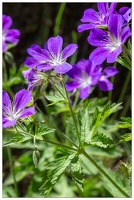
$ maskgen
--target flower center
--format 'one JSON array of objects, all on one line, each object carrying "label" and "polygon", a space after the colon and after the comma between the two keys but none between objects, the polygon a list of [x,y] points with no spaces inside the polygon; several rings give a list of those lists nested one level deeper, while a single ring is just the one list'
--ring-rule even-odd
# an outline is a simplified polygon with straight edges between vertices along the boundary
[{"label": "flower center", "polygon": [[82,76],[78,78],[79,84],[80,82],[80,87],[83,88],[84,88],[92,84],[92,78],[89,76],[84,72],[82,72]]}]

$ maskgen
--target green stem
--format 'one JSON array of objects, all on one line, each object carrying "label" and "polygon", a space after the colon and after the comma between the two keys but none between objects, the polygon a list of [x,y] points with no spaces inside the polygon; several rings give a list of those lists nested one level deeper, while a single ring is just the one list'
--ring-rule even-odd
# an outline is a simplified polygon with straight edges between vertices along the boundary
[{"label": "green stem", "polygon": [[79,92],[77,90],[75,97],[75,99],[72,106],[73,108],[73,110],[76,106],[78,102],[79,98]]},{"label": "green stem", "polygon": [[87,153],[83,150],[85,149],[81,149],[81,153],[90,161],[91,161],[102,174],[116,187],[125,197],[131,197],[123,191],[120,187],[120,186],[117,185],[115,181],[114,183],[114,180],[100,167]]},{"label": "green stem", "polygon": [[61,131],[52,124],[51,123],[40,109],[36,104],[36,106],[37,110],[42,114],[45,119],[46,123],[56,130],[57,132],[58,133],[62,135],[63,137],[69,141],[70,141],[71,145],[72,143],[78,150],[78,146],[71,140]]},{"label": "green stem", "polygon": [[63,3],[61,3],[58,14],[56,18],[54,30],[54,36],[57,36],[59,32],[59,28],[61,23],[62,17],[66,4],[65,2]]},{"label": "green stem", "polygon": [[15,176],[14,165],[13,164],[11,150],[9,146],[7,148],[8,155],[10,166],[11,172],[13,176],[14,183],[14,187],[16,192],[17,197],[19,197],[19,193],[17,184]]},{"label": "green stem", "polygon": [[77,126],[77,122],[73,111],[72,106],[71,106],[69,97],[65,86],[64,80],[62,78],[62,83],[64,87],[67,99],[68,99],[68,103],[69,107],[73,120],[75,127],[77,136],[79,141],[79,145],[82,146],[82,143],[81,143],[79,131]]},{"label": "green stem", "polygon": [[74,151],[78,151],[78,149],[73,148],[59,143],[48,140],[47,140],[43,138],[43,142],[44,141],[48,143],[53,144],[59,146],[63,146],[61,147],[67,148]]}]

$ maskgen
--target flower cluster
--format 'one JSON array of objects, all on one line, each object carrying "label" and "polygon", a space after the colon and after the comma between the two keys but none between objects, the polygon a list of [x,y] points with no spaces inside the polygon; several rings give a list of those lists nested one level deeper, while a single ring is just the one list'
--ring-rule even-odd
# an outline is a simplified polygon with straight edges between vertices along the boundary
[{"label": "flower cluster", "polygon": [[72,80],[70,82],[66,83],[66,87],[67,91],[72,91],[74,92],[78,87],[80,90],[80,98],[87,98],[90,94],[92,87],[98,84],[100,89],[104,91],[108,91],[113,89],[113,84],[107,79],[117,74],[118,72],[118,70],[114,67],[108,67],[103,70],[103,69],[102,65],[97,65],[99,66],[94,65],[94,63],[89,60],[81,59],[83,60],[79,61],[76,65],[73,65],[73,68],[67,73],[70,78],[71,76]]},{"label": "flower cluster", "polygon": [[[122,45],[125,43],[129,36],[131,36],[131,31],[129,25],[128,27],[128,23],[131,19],[131,8],[126,7],[122,7],[119,11],[115,11],[116,5],[118,3],[112,3],[109,7],[108,3],[97,3],[99,12],[94,11],[96,10],[91,9],[87,9],[84,13],[83,18],[80,20],[83,22],[88,22],[87,24],[83,24],[79,26],[78,27],[78,31],[81,32],[85,30],[91,29],[90,34],[88,37],[88,43],[92,45],[98,47],[90,54],[89,59],[97,65],[101,64],[106,58],[108,63],[112,63],[116,61],[117,57],[119,56],[122,51]],[[101,28],[107,28],[106,30],[102,30]]]},{"label": "flower cluster", "polygon": [[[122,47],[128,38],[131,34],[129,23],[131,19],[131,8],[125,7],[120,8],[118,12],[115,10],[117,3],[97,3],[98,11],[91,9],[85,10],[84,14],[81,21],[85,23],[78,26],[78,33],[86,30],[90,30],[90,33],[87,39],[88,43],[96,47],[98,47],[89,55],[89,59],[83,59],[72,65],[67,62],[67,58],[74,54],[78,46],[75,44],[71,44],[67,45],[63,50],[62,48],[63,44],[63,40],[61,36],[52,37],[48,39],[43,48],[36,44],[31,45],[27,50],[29,55],[26,59],[24,63],[29,69],[22,72],[24,78],[28,79],[28,90],[22,89],[15,96],[12,104],[11,101],[6,91],[3,91],[3,127],[6,128],[12,126],[14,126],[19,118],[24,118],[31,115],[35,114],[35,110],[34,106],[26,108],[32,97],[32,94],[30,93],[36,86],[43,85],[45,81],[49,81],[49,72],[47,75],[47,71],[54,70],[58,74],[66,74],[71,79],[66,83],[66,87],[67,91],[74,93],[78,88],[80,91],[80,98],[88,98],[93,88],[98,84],[99,88],[103,91],[108,91],[113,89],[113,85],[108,78],[115,75],[119,72],[115,67],[111,66],[107,67],[103,70],[103,63],[106,59],[109,64],[115,62],[122,51]],[[3,15],[2,38],[2,48],[3,52],[7,51],[7,43],[17,44],[19,41],[20,31],[16,29],[10,29],[12,24],[12,20],[10,16]]]},{"label": "flower cluster", "polygon": [[12,24],[12,19],[11,17],[4,14],[3,13],[2,20],[2,51],[5,52],[6,52],[7,48],[7,43],[17,44],[19,42],[20,32],[19,30],[15,29],[10,29],[10,28]]}]

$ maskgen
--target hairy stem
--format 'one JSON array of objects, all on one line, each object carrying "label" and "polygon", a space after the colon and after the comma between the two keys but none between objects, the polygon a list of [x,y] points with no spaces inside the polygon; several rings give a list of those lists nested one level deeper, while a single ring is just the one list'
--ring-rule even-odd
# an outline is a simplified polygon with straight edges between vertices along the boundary
[{"label": "hairy stem", "polygon": [[44,141],[48,143],[53,144],[58,146],[62,146],[63,147],[77,152],[79,150],[74,148],[73,148],[69,146],[64,145],[60,143],[54,142],[43,138],[43,142]]}]

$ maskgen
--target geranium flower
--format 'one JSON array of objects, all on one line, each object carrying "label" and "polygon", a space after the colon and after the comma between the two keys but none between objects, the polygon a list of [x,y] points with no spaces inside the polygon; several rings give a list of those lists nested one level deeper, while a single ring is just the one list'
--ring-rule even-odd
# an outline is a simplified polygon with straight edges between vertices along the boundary
[{"label": "geranium flower", "polygon": [[105,31],[101,29],[96,28],[91,30],[88,40],[89,44],[99,47],[96,49],[90,54],[89,59],[95,63],[97,65],[101,64],[106,58],[108,63],[112,63],[115,62],[118,56],[122,51],[122,46],[125,42],[130,35],[131,37],[131,31],[129,26],[124,26],[124,19],[121,15],[117,14],[111,14],[111,15],[108,22],[108,31]]},{"label": "geranium flower", "polygon": [[35,108],[33,106],[31,107],[26,108],[26,107],[31,100],[32,96],[27,90],[23,89],[22,89],[15,95],[13,103],[11,103],[11,101],[7,92],[5,91],[4,90],[2,94],[3,96],[2,108],[3,110],[2,116],[3,122],[2,121],[3,128],[7,128],[15,125],[18,119],[20,118],[24,118],[35,114]]},{"label": "geranium flower", "polygon": [[22,73],[25,79],[26,77],[28,80],[28,89],[29,91],[34,90],[32,89],[36,86],[38,86],[44,83],[42,82],[45,82],[46,78],[43,73],[42,75],[41,73],[36,71],[33,69],[28,69],[30,70],[23,71]]},{"label": "geranium flower", "polygon": [[98,10],[100,12],[98,12],[93,9],[89,9],[85,10],[84,14],[81,20],[81,22],[85,22],[88,24],[83,24],[78,26],[78,32],[80,32],[94,28],[99,27],[107,27],[108,21],[110,14],[115,13],[115,10],[117,3],[111,3],[109,7],[109,3],[99,3],[97,4]]},{"label": "geranium flower", "polygon": [[73,67],[67,74],[68,76],[72,78],[72,80],[71,81],[66,83],[66,87],[67,91],[74,91],[79,88],[80,90],[80,98],[87,98],[90,94],[91,88],[97,84],[101,76],[101,72],[102,71],[94,69],[97,67],[89,60],[81,59],[83,60],[79,61],[76,65],[73,65]]},{"label": "geranium flower", "polygon": [[79,61],[76,65],[73,65],[73,67],[67,74],[72,80],[66,83],[66,87],[67,91],[71,92],[72,90],[73,94],[78,88],[80,91],[80,98],[85,98],[89,97],[92,87],[93,87],[98,84],[100,89],[104,91],[108,91],[113,89],[113,84],[107,79],[117,74],[118,72],[118,70],[114,67],[108,67],[103,70],[102,64],[97,66],[95,65],[89,60],[81,59],[83,60]]},{"label": "geranium flower", "polygon": [[12,19],[11,17],[6,15],[2,15],[2,51],[5,52],[6,52],[7,48],[7,43],[17,44],[19,42],[20,32],[19,30],[15,29],[10,29],[10,28],[12,24]]},{"label": "geranium flower", "polygon": [[[56,36],[58,37],[52,37],[48,39],[44,46],[44,49],[38,48],[36,50],[36,48],[32,50],[32,47],[30,53],[35,60],[39,62],[39,63],[36,64],[37,71],[47,71],[54,68],[55,72],[60,74],[64,74],[69,71],[72,67],[69,63],[66,62],[66,59],[74,53],[78,47],[76,44],[72,44],[68,45],[62,50],[63,40],[61,36]],[[27,60],[27,67],[28,65],[28,58]]]},{"label": "geranium flower", "polygon": [[132,18],[132,8],[127,7],[123,7],[119,9],[118,14],[121,14],[125,20],[125,23],[128,23]]}]

